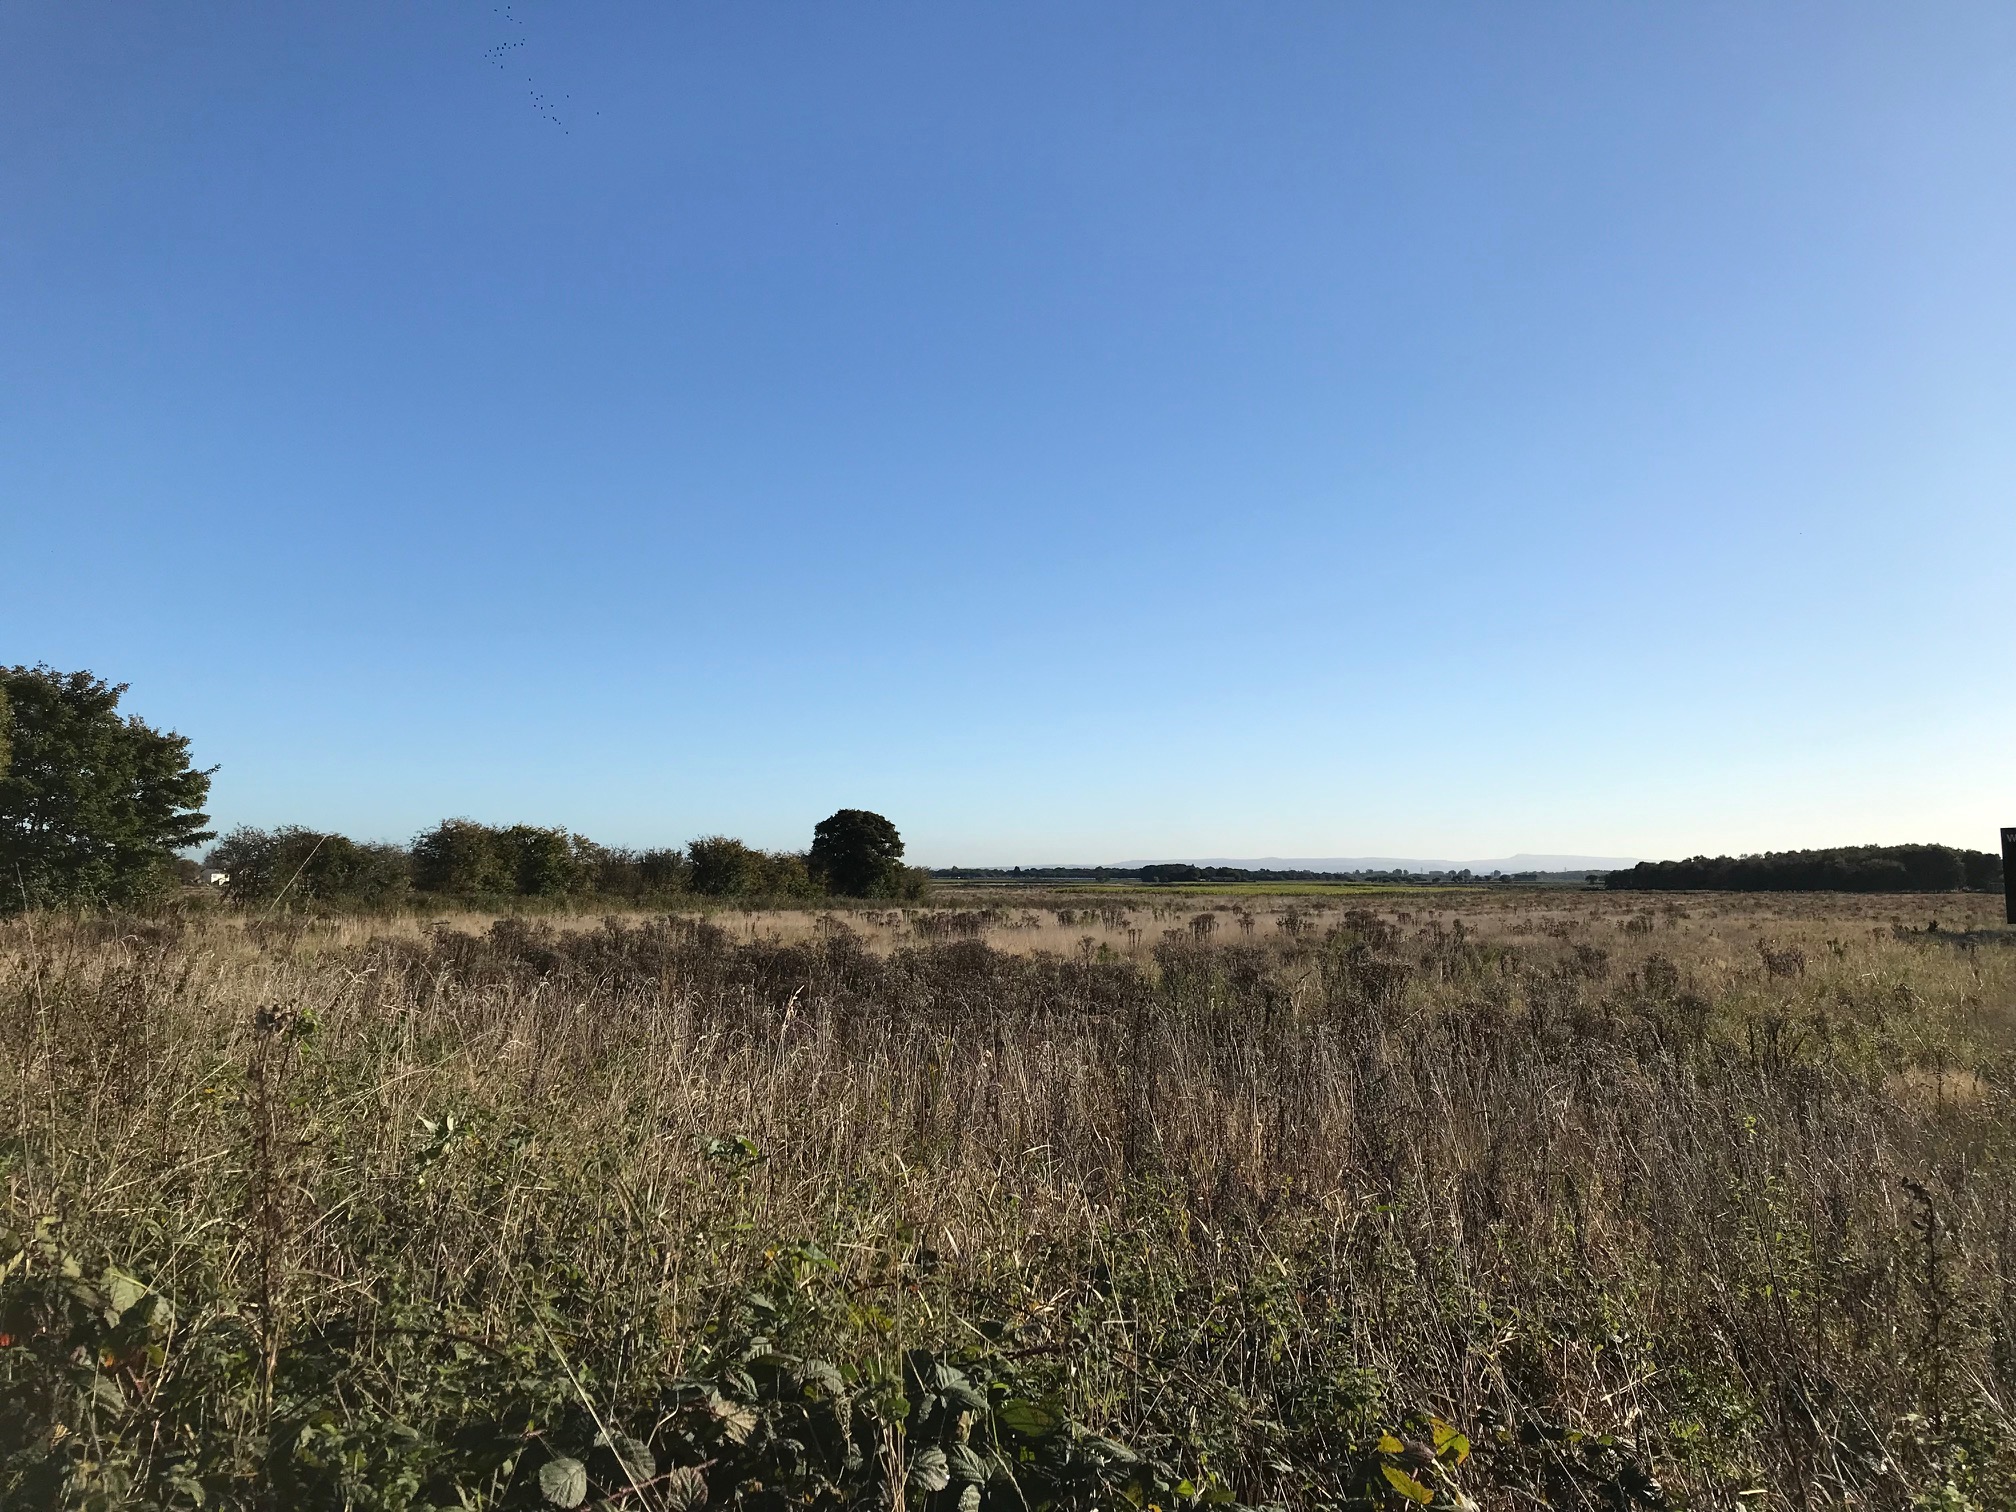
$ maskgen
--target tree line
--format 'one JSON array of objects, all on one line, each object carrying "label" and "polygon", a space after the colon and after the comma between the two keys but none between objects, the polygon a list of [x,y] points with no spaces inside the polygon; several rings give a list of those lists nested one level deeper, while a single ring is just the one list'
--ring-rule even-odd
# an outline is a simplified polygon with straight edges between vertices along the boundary
[{"label": "tree line", "polygon": [[[235,829],[208,852],[205,864],[228,876],[228,896],[245,902],[314,901],[385,905],[411,893],[472,898],[589,896],[646,900],[694,894],[718,898],[916,897],[927,874],[903,864],[903,839],[891,820],[870,811],[844,808],[818,823],[804,852],[769,852],[722,835],[700,837],[686,847],[637,851],[601,845],[561,828],[445,820],[406,846],[373,843],[299,826]],[[215,770],[192,766],[187,738],[118,711],[126,687],[86,673],[16,665],[0,668],[0,912],[81,905],[127,906],[170,892],[198,869],[177,854],[217,838],[203,810]]]},{"label": "tree line", "polygon": [[[646,900],[688,895],[722,898],[917,897],[928,874],[902,864],[903,840],[887,817],[844,808],[820,822],[804,852],[769,852],[722,835],[702,836],[685,847],[637,851],[601,845],[562,828],[447,819],[406,846],[372,843],[298,826],[235,829],[208,853],[233,898],[385,904],[409,893],[472,898],[577,896]],[[125,906],[172,889],[189,864],[177,854],[216,838],[203,811],[214,770],[191,765],[187,738],[118,711],[125,689],[84,671],[0,666],[0,911],[85,904]],[[1606,875],[1610,889],[1895,892],[1994,891],[2003,885],[2003,864],[1995,854],[1931,845],[1854,847],[1643,863]],[[1100,879],[1134,878],[1150,883],[1304,880],[1320,875],[1163,863],[1130,870],[1091,868]]]},{"label": "tree line", "polygon": [[209,852],[205,864],[228,877],[224,885],[231,898],[251,902],[288,901],[390,905],[413,893],[472,898],[611,898],[638,902],[670,900],[682,896],[787,900],[832,896],[914,898],[923,892],[925,873],[902,864],[903,843],[892,821],[869,811],[844,808],[816,826],[810,847],[802,852],[769,852],[724,835],[704,836],[681,848],[632,849],[603,845],[562,828],[528,825],[493,826],[462,818],[445,820],[404,846],[365,842],[301,826],[235,829]]},{"label": "tree line", "polygon": [[1738,857],[1722,856],[1640,863],[1605,875],[1606,887],[1618,890],[1691,890],[1897,892],[2001,891],[2004,867],[1997,854],[1929,845],[1861,846],[1770,853]]}]

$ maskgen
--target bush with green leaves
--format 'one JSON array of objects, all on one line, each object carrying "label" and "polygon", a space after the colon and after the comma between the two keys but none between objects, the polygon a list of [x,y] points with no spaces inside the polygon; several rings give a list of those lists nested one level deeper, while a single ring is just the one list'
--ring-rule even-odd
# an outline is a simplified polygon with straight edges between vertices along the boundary
[{"label": "bush with green leaves", "polygon": [[599,898],[622,898],[640,902],[676,899],[690,890],[691,869],[683,850],[675,847],[649,848],[642,851],[605,846],[578,836],[573,838],[575,864],[582,890]]},{"label": "bush with green leaves", "polygon": [[325,904],[396,908],[410,892],[479,901],[512,898],[670,903],[691,895],[748,900],[799,900],[821,895],[800,854],[765,852],[724,836],[695,840],[690,854],[676,847],[635,850],[604,846],[562,828],[527,825],[493,826],[466,819],[449,819],[418,836],[410,849],[358,842],[298,825],[270,831],[241,826],[210,851],[208,863],[230,874],[229,895],[242,902],[281,903],[290,908]]},{"label": "bush with green leaves", "polygon": [[291,825],[270,831],[244,825],[227,834],[206,856],[206,864],[228,875],[227,893],[234,901],[265,904],[348,903],[381,908],[399,902],[411,888],[410,859],[403,847],[355,841],[341,835]]},{"label": "bush with green leaves", "polygon": [[411,845],[413,885],[426,892],[481,896],[515,893],[517,882],[513,856],[501,845],[497,829],[468,819],[447,819],[417,837]]},{"label": "bush with green leaves", "polygon": [[498,833],[498,843],[505,854],[516,892],[521,896],[560,897],[580,887],[586,870],[578,858],[578,847],[583,843],[564,829],[522,825],[509,826]]},{"label": "bush with green leaves", "polygon": [[816,896],[820,890],[807,868],[804,855],[766,852],[733,838],[715,835],[695,839],[687,848],[691,890],[706,897],[787,900]]},{"label": "bush with green leaves", "polygon": [[561,897],[581,888],[594,875],[591,844],[561,828],[519,824],[501,828],[466,819],[449,819],[417,837],[411,846],[413,884],[422,891],[476,897],[504,896]]}]

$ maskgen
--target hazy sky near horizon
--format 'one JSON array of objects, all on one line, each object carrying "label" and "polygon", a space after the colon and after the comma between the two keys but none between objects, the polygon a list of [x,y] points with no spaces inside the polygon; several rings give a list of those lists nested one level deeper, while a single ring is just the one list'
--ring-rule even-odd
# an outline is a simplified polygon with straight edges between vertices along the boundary
[{"label": "hazy sky near horizon", "polygon": [[131,709],[192,736],[221,824],[296,822],[400,839],[444,815],[561,824],[614,843],[674,843],[717,830],[782,847],[843,804],[890,814],[922,862],[982,864],[1191,855],[1666,855],[1919,838],[1987,847],[2016,814],[2016,277],[2016,10],[2004,3],[1881,4],[799,3],[136,5],[21,0],[0,10],[0,656],[129,681]]}]

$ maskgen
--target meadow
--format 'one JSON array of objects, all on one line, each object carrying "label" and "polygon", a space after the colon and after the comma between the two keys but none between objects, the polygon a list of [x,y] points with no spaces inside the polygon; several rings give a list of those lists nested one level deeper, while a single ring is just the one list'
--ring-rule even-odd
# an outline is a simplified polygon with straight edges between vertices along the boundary
[{"label": "meadow", "polygon": [[1505,889],[1363,895],[973,892],[926,906],[381,919],[208,909],[128,918],[33,914],[1,922],[0,1502],[8,1506],[376,1508],[466,1507],[1301,1508],[2005,1508],[2016,1504],[2016,953],[1991,896],[1627,894]]}]

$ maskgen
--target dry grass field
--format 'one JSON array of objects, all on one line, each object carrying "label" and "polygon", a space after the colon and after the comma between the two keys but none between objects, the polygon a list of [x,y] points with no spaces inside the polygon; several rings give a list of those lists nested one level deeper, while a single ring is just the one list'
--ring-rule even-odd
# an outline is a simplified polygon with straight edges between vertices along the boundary
[{"label": "dry grass field", "polygon": [[1886,1508],[2016,1507],[2016,957],[1994,898],[1645,895],[1504,890],[1341,898],[981,893],[921,909],[544,919],[18,918],[1,926],[0,1502],[8,1506],[989,1508],[1142,1506]]}]

